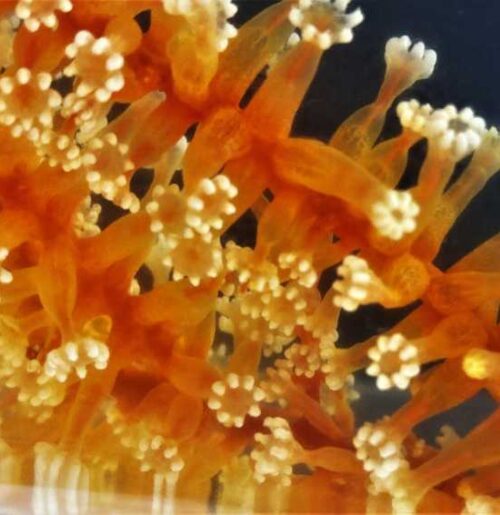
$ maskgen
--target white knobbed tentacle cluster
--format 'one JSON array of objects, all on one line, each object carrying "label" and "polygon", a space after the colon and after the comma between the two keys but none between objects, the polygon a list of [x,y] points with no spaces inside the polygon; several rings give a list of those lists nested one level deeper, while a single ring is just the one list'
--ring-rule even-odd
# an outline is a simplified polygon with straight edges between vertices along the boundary
[{"label": "white knobbed tentacle cluster", "polygon": [[237,191],[226,176],[220,175],[212,179],[203,179],[193,194],[187,197],[174,185],[166,186],[156,185],[152,193],[152,199],[146,206],[146,210],[151,216],[151,231],[158,234],[163,248],[166,254],[161,262],[172,271],[172,276],[175,281],[187,277],[193,286],[198,286],[202,279],[218,277],[223,268],[223,253],[219,238],[214,232],[222,229],[224,217],[234,212],[234,205],[229,201],[236,196]]},{"label": "white knobbed tentacle cluster", "polygon": [[282,253],[278,256],[278,263],[281,269],[289,271],[289,275],[290,279],[297,281],[298,284],[307,288],[310,288],[314,286],[318,279],[318,275],[313,266],[312,260],[310,255],[302,255],[296,252],[288,252]]},{"label": "white knobbed tentacle cluster", "polygon": [[42,364],[36,359],[27,359],[26,354],[28,343],[20,333],[14,321],[2,318],[0,328],[0,377],[7,388],[17,390],[17,398],[20,410],[27,416],[34,419],[39,423],[45,422],[52,414],[53,408],[60,405],[66,394],[66,387],[45,374]]},{"label": "white knobbed tentacle cluster", "polygon": [[404,191],[391,190],[387,192],[384,200],[375,203],[372,208],[372,213],[371,220],[374,227],[380,235],[393,240],[399,240],[416,229],[416,219],[420,212],[420,207],[414,200],[410,192]]},{"label": "white knobbed tentacle cluster", "polygon": [[371,347],[368,351],[368,356],[372,363],[367,367],[366,372],[369,376],[376,377],[376,384],[378,389],[385,390],[396,387],[402,390],[408,388],[412,378],[416,377],[420,371],[420,367],[418,359],[418,348],[406,339],[403,335],[397,333],[389,336],[383,335],[378,338],[375,346]]},{"label": "white knobbed tentacle cluster", "polygon": [[230,0],[163,0],[163,5],[165,10],[168,14],[188,17],[201,13],[207,16],[213,16],[216,33],[216,47],[219,52],[223,52],[227,47],[230,39],[234,38],[237,34],[237,29],[227,21],[237,13],[237,6]]},{"label": "white knobbed tentacle cluster", "polygon": [[152,434],[144,422],[130,423],[126,420],[115,404],[110,404],[105,411],[106,421],[111,425],[113,433],[118,437],[122,446],[130,451],[134,458],[140,462],[140,471],[145,472],[153,471],[156,473],[176,478],[183,468],[185,464],[182,458],[179,454],[179,450],[176,442],[171,439],[166,438],[158,434]]},{"label": "white knobbed tentacle cluster", "polygon": [[234,294],[237,289],[244,287],[252,291],[262,293],[266,291],[272,291],[280,286],[280,280],[277,267],[269,261],[257,258],[253,249],[248,247],[240,247],[234,241],[229,241],[224,248],[224,253],[226,268],[228,271],[223,288],[224,293],[230,296]]},{"label": "white knobbed tentacle cluster", "polygon": [[95,38],[89,31],[80,31],[75,36],[74,41],[66,47],[66,56],[72,60],[64,70],[64,75],[77,78],[76,97],[82,98],[93,96],[99,103],[107,103],[115,92],[120,91],[124,85],[124,77],[122,71],[124,64],[124,59],[122,54],[114,50],[112,41],[106,37]]},{"label": "white knobbed tentacle cluster", "polygon": [[217,309],[220,314],[219,322],[219,326],[222,331],[232,335],[237,338],[241,337],[250,341],[263,343],[263,352],[264,356],[268,357],[274,354],[282,352],[283,348],[294,338],[292,336],[284,334],[279,328],[271,329],[268,322],[263,318],[262,313],[264,307],[261,294],[253,292],[239,295],[232,299],[225,296],[217,300]]},{"label": "white knobbed tentacle cluster", "polygon": [[203,0],[162,0],[164,9],[168,14],[175,15],[181,15],[186,16],[191,15],[196,8],[201,5],[206,4]]},{"label": "white knobbed tentacle cluster", "polygon": [[102,103],[96,100],[95,96],[79,97],[75,92],[71,92],[64,97],[62,107],[60,112],[62,117],[72,120],[78,129],[75,138],[77,142],[82,144],[106,128],[108,121],[106,116],[110,108],[110,103]]},{"label": "white knobbed tentacle cluster", "polygon": [[[84,513],[88,512],[90,501],[90,475],[89,470],[76,455],[59,449],[56,445],[44,442],[37,442],[34,447],[34,483],[32,505],[34,513],[49,513],[61,510],[62,513]],[[59,496],[54,492],[60,492]]]},{"label": "white knobbed tentacle cluster", "polygon": [[53,79],[50,73],[43,72],[33,73],[27,68],[19,68],[13,76],[5,76],[0,79],[0,123],[9,127],[13,136],[18,137],[25,135],[32,141],[36,142],[39,138],[43,129],[52,127],[55,112],[61,106],[62,100],[61,95],[50,87]]},{"label": "white knobbed tentacle cluster", "polygon": [[51,167],[60,166],[64,171],[68,172],[79,169],[82,165],[82,155],[80,146],[75,141],[71,135],[58,133],[50,129],[46,129],[41,132],[39,140],[35,142],[37,153],[40,157],[45,158]]},{"label": "white knobbed tentacle cluster", "polygon": [[277,360],[276,365],[279,368],[285,368],[297,376],[304,376],[307,378],[312,378],[321,367],[322,362],[320,352],[319,345],[314,344],[295,343],[285,350],[284,359]]},{"label": "white knobbed tentacle cluster", "polygon": [[216,23],[217,29],[216,44],[218,52],[222,52],[227,48],[229,41],[235,37],[238,32],[236,27],[227,21],[236,14],[238,9],[232,0],[216,0]]},{"label": "white knobbed tentacle cluster", "polygon": [[496,169],[500,156],[500,135],[498,129],[495,127],[490,127],[485,134],[480,147],[476,150],[475,155],[476,158],[485,164],[485,167],[490,167]]},{"label": "white knobbed tentacle cluster", "polygon": [[297,280],[291,278],[291,272],[287,269],[287,277],[280,278],[279,270],[274,263],[258,257],[253,249],[240,247],[233,242],[228,242],[225,248],[226,274],[222,288],[225,297],[219,300],[219,310],[223,316],[221,320],[221,329],[238,337],[264,343],[263,353],[266,357],[281,352],[284,346],[293,340],[297,325],[304,325],[319,302],[319,296],[316,290],[301,285]]},{"label": "white knobbed tentacle cluster", "polygon": [[346,14],[346,10],[351,0],[335,0],[332,2],[329,0],[297,0],[296,4],[291,9],[289,15],[290,22],[301,31],[302,38],[306,41],[313,43],[323,50],[326,50],[335,44],[340,43],[348,43],[352,41],[353,37],[353,29],[363,21],[364,17],[360,9]]},{"label": "white knobbed tentacle cluster", "polygon": [[270,433],[255,433],[255,446],[250,455],[251,458],[254,463],[254,478],[259,483],[263,483],[267,480],[275,481],[284,486],[289,486],[291,483],[292,469],[293,464],[297,462],[297,455],[300,450],[299,444],[295,440],[287,421],[279,417],[267,417],[263,423],[264,427],[269,429]]},{"label": "white knobbed tentacle cluster", "polygon": [[262,311],[262,317],[268,322],[270,330],[278,329],[287,336],[292,336],[296,327],[304,325],[312,312],[319,302],[319,296],[318,291],[302,287],[293,282],[289,282],[284,286],[280,286],[271,291],[262,294],[262,301],[264,304]]},{"label": "white knobbed tentacle cluster", "polygon": [[221,174],[212,179],[205,178],[201,180],[197,187],[195,192],[187,197],[187,206],[186,219],[187,225],[201,234],[207,234],[212,230],[222,230],[225,216],[229,216],[235,213],[236,209],[231,200],[237,196],[238,192],[237,188],[233,185],[227,176]]},{"label": "white knobbed tentacle cluster", "polygon": [[[11,376],[19,369],[25,368],[26,363],[26,344],[21,340],[18,341],[14,336],[9,333],[2,330],[0,334],[0,378],[7,380]],[[12,387],[18,387],[15,383]]]},{"label": "white knobbed tentacle cluster", "polygon": [[287,389],[292,381],[291,373],[287,368],[281,367],[268,367],[266,370],[266,377],[262,380],[260,384],[266,395],[265,402],[272,403],[276,403],[281,407],[286,407],[288,403],[288,398]]},{"label": "white knobbed tentacle cluster", "polygon": [[357,310],[360,305],[374,302],[377,298],[376,291],[381,288],[382,283],[364,259],[353,255],[346,256],[342,263],[338,268],[339,279],[333,283],[333,288],[336,293],[333,298],[334,305],[350,312]]},{"label": "white knobbed tentacle cluster", "polygon": [[173,184],[166,187],[157,184],[152,191],[152,200],[147,203],[145,209],[151,217],[150,231],[157,234],[162,233],[166,239],[166,243],[173,246],[177,235],[181,234],[185,227],[185,221],[187,209],[186,200],[180,191],[177,185]]},{"label": "white knobbed tentacle cluster", "polygon": [[220,274],[223,267],[222,256],[222,251],[219,240],[210,233],[201,235],[190,228],[186,228],[180,237],[174,238],[167,240],[167,254],[163,260],[163,264],[169,269],[173,269],[172,275],[173,281],[178,281],[187,277],[190,282],[193,286],[197,286],[201,283],[202,279],[209,278],[215,278]]},{"label": "white knobbed tentacle cluster", "polygon": [[110,355],[108,346],[103,342],[91,337],[85,336],[66,343],[56,349],[51,350],[47,355],[44,368],[45,374],[49,377],[53,378],[62,383],[66,382],[71,374],[75,372],[80,379],[84,379],[87,375],[88,371],[88,367],[92,366],[97,370],[103,370],[107,368]]},{"label": "white knobbed tentacle cluster", "polygon": [[425,79],[431,76],[434,70],[437,60],[437,55],[435,51],[430,49],[426,49],[424,42],[412,43],[411,39],[406,35],[401,37],[394,37],[388,40],[385,49],[385,60],[389,69],[405,69],[413,77],[417,79]]},{"label": "white knobbed tentacle cluster", "polygon": [[239,428],[243,427],[246,416],[257,417],[261,414],[259,403],[264,400],[265,394],[263,390],[256,385],[254,376],[248,375],[241,376],[234,373],[229,373],[223,380],[217,381],[212,385],[211,394],[207,402],[208,407],[216,413],[216,417],[219,422],[226,427],[235,427]]},{"label": "white knobbed tentacle cluster", "polygon": [[365,423],[358,431],[353,440],[356,451],[357,458],[362,461],[364,470],[371,474],[373,486],[377,489],[384,491],[392,481],[392,477],[400,471],[408,468],[408,463],[403,455],[400,440],[382,423]]},{"label": "white knobbed tentacle cluster", "polygon": [[325,341],[319,344],[319,350],[321,361],[321,371],[324,375],[324,380],[327,387],[333,391],[338,391],[343,389],[350,380],[351,375],[349,365],[345,358],[346,358],[346,351],[341,349],[336,348],[334,342]]},{"label": "white knobbed tentacle cluster", "polygon": [[16,361],[19,366],[15,366],[5,381],[5,385],[9,388],[18,389],[17,398],[21,404],[24,413],[31,418],[34,418],[38,423],[42,423],[49,419],[52,414],[53,408],[61,404],[65,397],[66,391],[65,386],[55,380],[46,374],[43,367],[38,360],[21,359],[20,355]]},{"label": "white knobbed tentacle cluster", "polygon": [[336,329],[339,311],[332,301],[333,290],[331,289],[314,310],[306,319],[304,324],[304,328],[321,347],[330,348],[335,348],[335,343],[338,339],[339,335]]},{"label": "white knobbed tentacle cluster", "polygon": [[[329,416],[334,417],[338,414],[338,394],[324,383],[320,385],[319,394],[319,402],[321,407]],[[355,379],[353,375],[348,376],[344,385],[342,394],[345,400],[350,403],[354,403],[355,401],[359,400],[360,396],[359,392],[355,389]]]},{"label": "white knobbed tentacle cluster", "polygon": [[459,111],[454,105],[449,105],[444,108],[435,110],[430,116],[424,128],[424,132],[427,138],[435,140],[441,149],[450,153],[454,159],[459,160],[465,157],[477,149],[480,145],[486,132],[486,124],[483,118],[475,116],[474,111],[470,108],[465,108]]},{"label": "white knobbed tentacle cluster", "polygon": [[60,11],[64,13],[72,11],[73,5],[71,0],[18,0],[15,10],[16,16],[23,21],[27,29],[31,32],[36,32],[42,25],[53,30],[57,29],[58,25],[58,19],[55,11]]},{"label": "white knobbed tentacle cluster", "polygon": [[75,214],[73,224],[75,233],[81,238],[91,237],[99,234],[101,230],[98,224],[99,217],[102,209],[99,204],[93,204],[91,196],[89,194],[82,203],[79,209]]},{"label": "white knobbed tentacle cluster", "polygon": [[304,328],[310,333],[312,337],[320,343],[320,345],[333,345],[338,339],[339,335],[335,327],[335,322],[325,316],[317,310],[307,317],[304,324]]},{"label": "white knobbed tentacle cluster", "polygon": [[433,109],[428,105],[421,106],[415,99],[399,103],[397,107],[397,113],[403,126],[429,139],[439,150],[447,153],[451,159],[458,161],[476,150],[481,144],[487,133],[485,120],[477,116],[471,108],[465,108],[459,111],[455,106],[449,105],[441,109]]},{"label": "white knobbed tentacle cluster", "polygon": [[402,126],[418,134],[423,134],[425,126],[430,116],[434,110],[430,104],[421,105],[419,101],[415,99],[410,99],[412,100],[400,102],[397,106],[397,114]]},{"label": "white knobbed tentacle cluster", "polygon": [[91,191],[98,194],[115,203],[124,209],[136,212],[141,208],[139,200],[129,189],[129,183],[128,174],[135,168],[133,163],[128,157],[128,145],[119,141],[116,135],[112,132],[108,132],[92,138],[84,146],[81,159],[84,172]]},{"label": "white knobbed tentacle cluster", "polygon": [[59,383],[46,375],[40,362],[36,359],[27,359],[27,349],[28,343],[19,333],[13,322],[3,319],[0,331],[0,377],[7,388],[17,390],[17,397],[22,413],[40,423],[45,422],[52,414],[53,408],[59,405],[64,399],[66,391],[65,385]]}]

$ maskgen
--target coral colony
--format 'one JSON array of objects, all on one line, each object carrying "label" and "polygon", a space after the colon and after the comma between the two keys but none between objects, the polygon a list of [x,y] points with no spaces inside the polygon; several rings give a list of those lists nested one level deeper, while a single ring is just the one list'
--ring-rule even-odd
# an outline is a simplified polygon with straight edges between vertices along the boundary
[{"label": "coral colony", "polygon": [[[13,485],[33,485],[33,513],[85,513],[119,493],[145,497],[153,513],[181,513],[187,499],[201,512],[456,513],[480,515],[500,513],[500,409],[461,438],[446,426],[437,446],[428,445],[412,432],[417,424],[466,401],[483,389],[500,398],[500,338],[496,321],[500,295],[499,238],[494,236],[446,271],[432,263],[455,220],[500,166],[500,136],[469,108],[423,105],[412,98],[395,105],[402,129],[397,137],[379,141],[387,110],[405,90],[434,72],[436,53],[406,36],[392,38],[385,45],[386,74],[377,98],[342,122],[328,143],[290,136],[292,123],[325,50],[351,41],[364,16],[346,0],[282,0],[237,29],[228,21],[238,9],[230,0],[6,0],[1,2],[0,154],[0,272],[1,482]],[[338,315],[371,303],[394,309],[413,304],[417,307],[391,330],[346,349],[336,346]],[[364,369],[380,390],[408,390],[408,401],[391,416],[355,427],[351,406],[355,398],[353,373]],[[396,188],[405,169],[410,148],[424,138],[428,147],[415,186],[405,192]],[[227,230],[250,213],[257,221],[256,245],[243,246]],[[133,186],[135,172],[149,168],[152,183],[139,195]],[[320,291],[319,276],[335,265],[337,278]],[[120,213],[112,223],[102,224],[101,205]],[[460,177],[448,187],[456,165],[468,156],[469,161]],[[248,102],[247,92],[263,69],[266,77]],[[135,17],[148,10],[151,25],[141,29]]]}]

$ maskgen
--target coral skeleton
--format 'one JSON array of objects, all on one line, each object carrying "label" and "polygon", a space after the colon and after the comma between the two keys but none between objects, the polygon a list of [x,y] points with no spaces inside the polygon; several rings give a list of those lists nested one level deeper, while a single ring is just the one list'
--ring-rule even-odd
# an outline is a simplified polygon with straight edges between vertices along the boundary
[{"label": "coral skeleton", "polygon": [[[405,34],[385,43],[385,74],[375,99],[352,114],[324,141],[294,135],[295,118],[327,50],[353,41],[364,14],[348,0],[276,0],[244,24],[233,20],[238,8],[233,0],[4,0],[0,5],[0,512],[10,500],[5,487],[30,486],[32,513],[112,513],[121,495],[147,501],[136,513],[446,513],[492,515],[500,511],[500,411],[496,407],[465,433],[447,423],[430,442],[418,438],[419,425],[474,398],[480,392],[500,401],[500,337],[497,320],[500,297],[500,237],[493,236],[447,268],[437,257],[458,218],[500,168],[500,136],[469,107],[425,105],[405,92],[417,82],[429,78],[437,65],[437,52]],[[399,406],[379,420],[360,417],[356,407],[391,389],[403,390]],[[413,187],[400,188],[414,145],[426,141]],[[343,324],[367,315],[369,336],[353,343]],[[392,109],[398,115],[400,131],[387,140],[383,127]],[[392,325],[374,318],[386,309],[390,311]]]}]

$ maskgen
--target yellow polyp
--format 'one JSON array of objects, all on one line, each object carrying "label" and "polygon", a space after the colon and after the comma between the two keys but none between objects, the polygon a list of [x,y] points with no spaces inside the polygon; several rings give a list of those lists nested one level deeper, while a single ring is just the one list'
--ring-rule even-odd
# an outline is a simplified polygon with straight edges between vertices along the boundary
[{"label": "yellow polyp", "polygon": [[383,305],[388,307],[404,305],[409,303],[420,297],[428,288],[430,280],[428,272],[424,263],[410,254],[403,254],[398,257],[387,261],[381,272],[381,278],[385,284],[392,292],[388,299],[380,298],[379,302]]},{"label": "yellow polyp", "polygon": [[496,377],[498,371],[500,367],[500,359],[498,353],[493,352],[483,349],[473,349],[468,352],[463,359],[463,368],[466,374],[473,379],[482,380],[488,379]]}]

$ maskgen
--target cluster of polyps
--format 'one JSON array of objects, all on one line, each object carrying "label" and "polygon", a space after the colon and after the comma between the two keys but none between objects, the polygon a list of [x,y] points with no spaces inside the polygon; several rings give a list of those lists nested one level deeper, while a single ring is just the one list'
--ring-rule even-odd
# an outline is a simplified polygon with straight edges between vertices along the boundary
[{"label": "cluster of polyps", "polygon": [[222,270],[222,250],[217,233],[223,228],[224,219],[235,212],[235,207],[231,201],[237,194],[237,190],[227,177],[220,175],[212,179],[203,179],[190,196],[180,192],[177,186],[172,185],[167,188],[157,185],[153,191],[153,199],[145,206],[152,219],[150,230],[159,235],[159,240],[166,252],[162,263],[169,269],[173,270],[172,276],[177,282],[187,276],[193,285],[198,286],[203,278],[216,278]]},{"label": "cluster of polyps", "polygon": [[[314,77],[326,48],[350,41],[363,15],[346,0],[285,0],[275,3],[237,30],[229,23],[237,8],[230,0],[168,0],[120,1],[8,0],[1,5],[0,139],[0,374],[2,411],[0,481],[35,482],[34,509],[38,512],[86,510],[91,491],[152,494],[154,513],[173,511],[176,492],[203,505],[216,498],[220,504],[243,500],[247,511],[356,512],[486,512],[497,503],[500,460],[498,410],[463,438],[444,430],[439,450],[414,437],[413,429],[427,419],[464,402],[483,388],[499,399],[500,358],[497,319],[500,285],[498,236],[491,239],[448,270],[440,270],[433,261],[458,216],[500,167],[500,137],[469,108],[437,107],[406,99],[395,107],[403,130],[390,140],[381,133],[388,108],[417,81],[430,77],[437,63],[436,53],[406,36],[391,38],[385,46],[386,73],[378,97],[343,122],[327,143],[291,135],[295,115]],[[407,389],[408,398],[392,416],[357,427],[352,405],[356,372],[364,371],[380,390]],[[411,313],[394,327],[345,349],[338,319],[369,304],[408,309]],[[414,188],[398,190],[412,146],[425,138],[429,145]],[[148,11],[149,27],[139,28],[140,10]],[[66,488],[62,508],[54,499],[55,489]],[[247,222],[256,225],[255,244],[245,230]],[[456,181],[455,164],[470,156]],[[310,475],[297,474],[296,464],[309,467]],[[213,489],[219,481],[228,487],[218,496]],[[466,494],[454,484],[472,484]],[[420,366],[434,364],[421,375]]]}]

